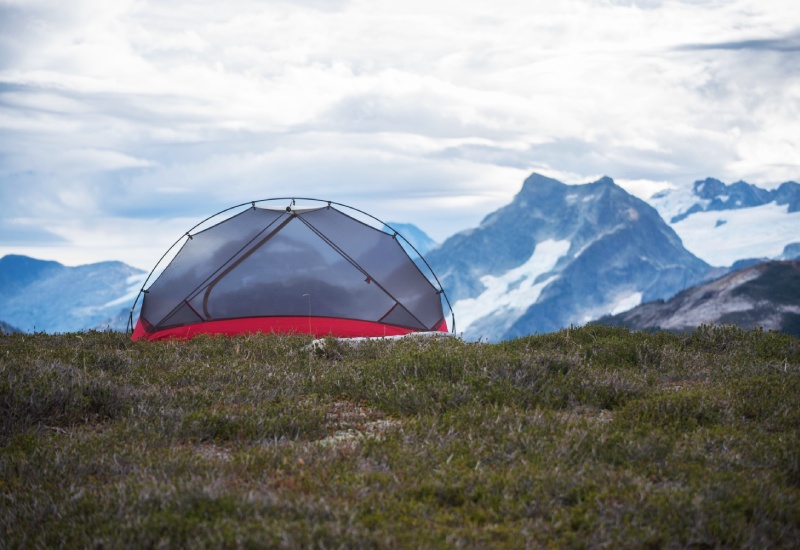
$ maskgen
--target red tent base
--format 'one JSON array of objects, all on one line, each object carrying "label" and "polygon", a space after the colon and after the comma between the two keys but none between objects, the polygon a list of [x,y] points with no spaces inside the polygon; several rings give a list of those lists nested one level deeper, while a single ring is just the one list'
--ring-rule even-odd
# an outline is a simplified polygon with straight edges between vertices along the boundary
[{"label": "red tent base", "polygon": [[[245,333],[267,333],[310,334],[317,338],[329,336],[346,338],[357,337],[375,337],[403,335],[418,331],[402,327],[367,321],[322,317],[254,317],[213,321],[171,328],[148,333],[144,328],[139,318],[132,335],[132,340],[146,339],[151,341],[169,339],[189,339],[202,334],[235,336]],[[448,332],[446,321],[443,319],[433,331]]]}]

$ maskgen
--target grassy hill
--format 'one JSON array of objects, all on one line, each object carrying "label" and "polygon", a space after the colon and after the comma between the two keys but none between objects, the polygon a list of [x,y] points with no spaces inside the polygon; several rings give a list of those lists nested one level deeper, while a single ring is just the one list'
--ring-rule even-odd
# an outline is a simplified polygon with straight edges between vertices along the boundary
[{"label": "grassy hill", "polygon": [[119,333],[0,335],[0,546],[5,547],[452,547],[595,547],[690,546],[798,547],[800,533],[800,340],[782,334],[707,327],[686,335],[631,333],[627,329],[592,326],[489,345],[455,340],[371,342],[352,348],[331,340],[322,354],[308,351],[309,338],[268,336],[200,338],[187,342],[133,343]]}]

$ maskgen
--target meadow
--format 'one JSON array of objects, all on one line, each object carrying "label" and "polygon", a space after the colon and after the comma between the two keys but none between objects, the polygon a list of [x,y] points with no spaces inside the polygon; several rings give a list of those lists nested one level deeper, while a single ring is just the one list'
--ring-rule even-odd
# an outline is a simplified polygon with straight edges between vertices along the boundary
[{"label": "meadow", "polygon": [[308,336],[199,337],[191,341],[133,342],[121,333],[0,334],[0,548],[298,548],[483,548],[800,547],[800,339],[776,333],[706,325],[689,334],[644,333],[603,326],[586,326],[494,344],[467,342],[452,338],[365,342],[353,347],[329,338],[322,350],[310,350]]}]

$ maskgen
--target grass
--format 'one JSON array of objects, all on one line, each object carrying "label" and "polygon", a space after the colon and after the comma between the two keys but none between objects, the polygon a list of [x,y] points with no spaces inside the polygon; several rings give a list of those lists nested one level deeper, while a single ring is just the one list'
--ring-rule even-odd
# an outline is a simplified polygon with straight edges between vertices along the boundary
[{"label": "grass", "polygon": [[116,332],[0,335],[0,547],[268,547],[373,548],[396,547],[799,547],[800,536],[800,340],[782,334],[705,326],[688,335],[634,333],[620,328],[591,326],[493,344],[465,343],[455,339],[366,343],[354,348],[329,339],[323,353],[309,352],[310,338],[291,336],[202,337],[188,342],[134,343]]}]

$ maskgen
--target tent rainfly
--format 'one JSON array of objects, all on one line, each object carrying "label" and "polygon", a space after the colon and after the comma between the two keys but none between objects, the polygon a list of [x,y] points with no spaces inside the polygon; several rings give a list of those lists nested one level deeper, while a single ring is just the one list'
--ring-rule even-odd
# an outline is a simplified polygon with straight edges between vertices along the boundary
[{"label": "tent rainfly", "polygon": [[[331,335],[337,337],[394,336],[415,332],[448,330],[442,307],[442,298],[450,305],[440,283],[431,270],[435,286],[408,255],[398,237],[416,252],[412,245],[394,230],[373,216],[342,204],[314,199],[296,199],[313,202],[314,208],[295,208],[295,199],[267,199],[232,207],[206,219],[181,237],[162,258],[159,263],[185,238],[184,244],[168,265],[145,291],[145,287],[158,266],[154,267],[132,307],[129,324],[133,340],[144,339],[190,338],[200,334],[234,334],[262,332],[305,333],[320,337]],[[196,229],[221,214],[246,205],[250,207],[210,227],[191,234]],[[382,231],[347,214],[331,205],[347,208],[382,224]],[[290,206],[278,209],[257,207],[256,202],[291,200]],[[134,329],[133,316],[139,297],[143,295],[140,315]],[[420,263],[430,270],[423,258]]]}]

